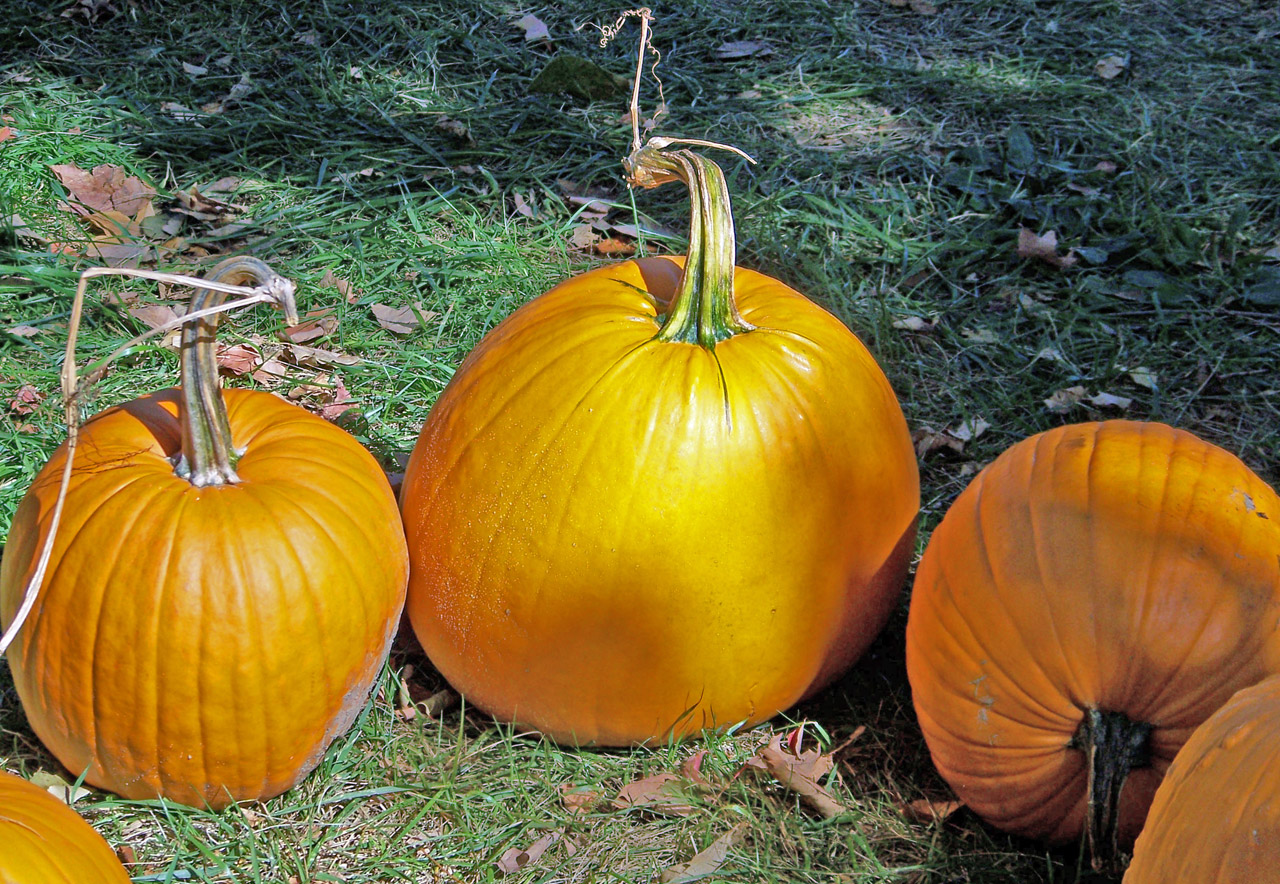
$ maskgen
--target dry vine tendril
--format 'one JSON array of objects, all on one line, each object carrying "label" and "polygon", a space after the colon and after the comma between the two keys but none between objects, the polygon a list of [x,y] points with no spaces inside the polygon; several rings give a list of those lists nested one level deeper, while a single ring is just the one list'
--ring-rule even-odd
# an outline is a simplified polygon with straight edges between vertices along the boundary
[{"label": "dry vine tendril", "polygon": [[[141,342],[210,316],[266,302],[284,305],[292,313],[294,283],[276,273],[257,286],[235,285],[183,275],[128,268],[95,267],[84,270],[80,275],[71,312],[61,380],[65,424],[67,454],[47,534],[41,547],[36,567],[23,590],[22,601],[11,623],[0,637],[0,656],[6,652],[33,608],[48,567],[61,518],[79,435],[81,403],[86,393],[106,367]],[[88,280],[104,276],[124,276],[154,280],[241,296],[235,300],[193,311],[134,337],[106,356],[90,364],[85,370],[90,380],[82,384],[75,360],[75,350]],[[296,322],[296,315],[287,315],[287,321]]]}]

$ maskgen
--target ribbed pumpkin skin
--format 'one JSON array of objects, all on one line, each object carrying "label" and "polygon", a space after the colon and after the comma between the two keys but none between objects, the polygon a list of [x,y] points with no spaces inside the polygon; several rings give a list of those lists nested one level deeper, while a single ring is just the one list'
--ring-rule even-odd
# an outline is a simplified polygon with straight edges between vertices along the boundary
[{"label": "ribbed pumpkin skin", "polygon": [[653,338],[679,277],[680,260],[661,258],[620,263],[569,280],[520,309],[487,336],[468,358],[432,410],[409,462],[401,497],[412,558],[407,613],[433,664],[471,701],[500,719],[526,725],[567,743],[614,745],[695,734],[706,728],[767,719],[842,672],[878,634],[900,593],[912,546],[919,496],[915,456],[897,400],[872,356],[839,321],[775,279],[738,268],[734,288],[741,315],[758,329],[719,342],[714,349]]},{"label": "ribbed pumpkin skin", "polygon": [[1080,836],[1086,796],[1085,754],[1068,746],[1088,707],[1110,710],[1152,725],[1149,767],[1133,770],[1121,795],[1119,820],[1122,843],[1135,837],[1163,772],[1192,731],[1237,690],[1277,671],[1280,612],[1280,499],[1235,456],[1186,432],[1156,423],[1112,421],[1065,426],[1019,442],[983,470],[955,502],[932,536],[916,573],[907,632],[907,665],[916,711],[935,764],[963,802],[994,825],[1019,834],[1060,842]]},{"label": "ribbed pumpkin skin", "polygon": [[[130,798],[163,796],[185,804],[215,806],[282,793],[317,764],[329,742],[348,728],[371,690],[396,627],[407,579],[407,557],[394,496],[375,460],[348,433],[266,392],[224,391],[236,445],[246,450],[236,466],[241,484],[200,488],[175,475],[169,457],[180,449],[176,392],[171,389],[103,412],[84,425],[62,522],[40,599],[7,657],[32,729],[67,768],[92,784]],[[0,612],[6,624],[14,615],[51,511],[66,448],[55,453],[20,505],[6,547],[0,579]]]},{"label": "ribbed pumpkin skin", "polygon": [[1240,691],[1194,732],[1174,760],[1155,796],[1147,822],[1136,843],[1132,862],[1124,877],[1124,884],[1250,884],[1280,880],[1280,677],[1272,677],[1257,685]]},{"label": "ribbed pumpkin skin", "polygon": [[15,775],[0,770],[0,884],[128,884],[130,878],[107,842],[76,812],[43,789]]}]

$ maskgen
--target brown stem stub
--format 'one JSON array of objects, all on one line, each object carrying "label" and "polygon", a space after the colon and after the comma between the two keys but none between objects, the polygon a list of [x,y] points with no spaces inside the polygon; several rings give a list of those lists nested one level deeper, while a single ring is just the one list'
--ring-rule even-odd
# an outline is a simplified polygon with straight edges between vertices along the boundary
[{"label": "brown stem stub", "polygon": [[1095,870],[1117,867],[1119,854],[1119,813],[1121,792],[1130,770],[1149,766],[1149,739],[1153,725],[1143,722],[1135,722],[1123,713],[1089,708],[1070,745],[1086,753],[1088,799],[1084,832],[1085,849]]}]

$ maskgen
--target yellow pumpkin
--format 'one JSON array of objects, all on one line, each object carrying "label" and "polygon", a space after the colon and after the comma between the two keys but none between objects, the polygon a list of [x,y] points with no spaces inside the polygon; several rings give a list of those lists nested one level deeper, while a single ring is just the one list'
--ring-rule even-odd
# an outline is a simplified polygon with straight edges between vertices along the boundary
[{"label": "yellow pumpkin", "polygon": [[679,737],[769,718],[836,677],[866,649],[898,600],[913,543],[919,497],[915,455],[897,399],[872,355],[840,321],[780,281],[734,266],[733,229],[724,179],[716,165],[686,151],[647,151],[633,170],[683,179],[693,191],[690,257],[632,260],[576,276],[524,306],[493,330],[469,356],[432,409],[407,467],[401,498],[412,561],[407,613],[432,662],[472,702],[496,716],[570,743],[619,744]]}]

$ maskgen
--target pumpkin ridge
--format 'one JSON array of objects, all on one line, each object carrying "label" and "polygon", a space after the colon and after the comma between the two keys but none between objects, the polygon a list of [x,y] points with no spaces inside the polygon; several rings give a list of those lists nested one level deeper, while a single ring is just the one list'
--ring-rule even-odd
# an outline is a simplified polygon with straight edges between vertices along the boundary
[{"label": "pumpkin ridge", "polygon": [[[981,471],[974,481],[975,489],[974,522],[975,546],[979,551],[992,587],[995,591],[989,594],[999,606],[1003,616],[1011,624],[1017,624],[1005,592],[1001,592],[1000,587],[1006,580],[996,572],[992,559],[992,553],[987,540],[988,534],[984,527],[984,503],[986,486],[984,475]],[[965,605],[959,602],[950,581],[945,578],[945,569],[939,564],[939,570],[943,575],[943,581],[956,613],[969,629],[975,647],[981,649],[984,643],[977,639],[977,634],[964,616]],[[1011,631],[1017,635],[1028,658],[1034,665],[1045,684],[1054,681],[1045,666],[1024,639],[1022,630],[1015,628]],[[1021,686],[1020,681],[1006,674],[1006,678],[1010,685],[1015,685],[1037,705],[1044,709],[1049,719],[1061,719],[1061,712],[1034,698],[1034,694]],[[1060,657],[1065,658],[1061,640],[1050,618],[1044,618],[1050,620],[1056,644],[1060,651]]]}]

